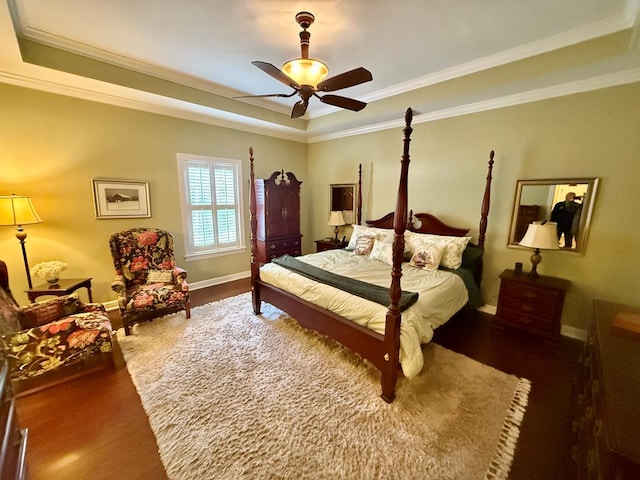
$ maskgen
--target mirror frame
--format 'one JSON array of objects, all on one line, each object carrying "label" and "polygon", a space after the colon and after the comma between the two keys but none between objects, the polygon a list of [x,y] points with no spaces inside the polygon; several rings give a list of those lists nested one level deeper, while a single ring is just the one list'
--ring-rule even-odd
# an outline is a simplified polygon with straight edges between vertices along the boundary
[{"label": "mirror frame", "polygon": [[[329,212],[334,211],[342,211],[344,219],[347,224],[352,224],[355,222],[356,200],[356,184],[330,184],[329,203]],[[334,189],[351,189],[352,202],[351,203],[351,209],[346,209],[334,208],[333,199]]]},{"label": "mirror frame", "polygon": [[[531,186],[557,185],[578,184],[587,184],[587,188],[584,195],[582,211],[579,222],[575,248],[562,248],[557,251],[561,252],[576,253],[583,254],[586,246],[597,189],[599,181],[598,177],[592,177],[588,178],[569,178],[553,179],[519,180],[517,182],[507,246],[513,248],[526,248],[519,245],[515,239],[516,231],[518,227],[518,213],[524,187]],[[553,209],[552,201],[546,206],[549,212]],[[546,220],[540,218],[537,220]]]}]

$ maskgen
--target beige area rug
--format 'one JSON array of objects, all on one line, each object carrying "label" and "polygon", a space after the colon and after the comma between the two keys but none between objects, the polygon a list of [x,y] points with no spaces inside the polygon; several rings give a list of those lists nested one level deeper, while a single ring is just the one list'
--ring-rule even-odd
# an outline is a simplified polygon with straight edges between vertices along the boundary
[{"label": "beige area rug", "polygon": [[130,373],[148,415],[167,474],[172,479],[460,479],[507,478],[530,388],[529,381],[510,376],[434,344],[425,346],[425,367],[419,376],[410,380],[400,378],[396,400],[389,405],[380,398],[379,371],[346,349],[300,327],[283,312],[264,302],[262,316],[252,314],[250,294],[244,294],[193,309],[191,321],[181,313],[137,325],[128,338],[119,329],[118,338]]}]

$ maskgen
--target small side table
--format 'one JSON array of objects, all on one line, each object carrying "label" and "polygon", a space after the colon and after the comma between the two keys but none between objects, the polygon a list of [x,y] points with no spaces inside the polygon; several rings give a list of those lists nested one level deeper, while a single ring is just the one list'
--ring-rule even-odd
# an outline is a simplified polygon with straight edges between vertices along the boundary
[{"label": "small side table", "polygon": [[315,241],[316,245],[316,252],[318,252],[335,249],[341,249],[346,247],[349,243],[340,241],[337,242],[333,239],[322,239]]},{"label": "small side table", "polygon": [[557,342],[560,336],[562,312],[566,293],[570,288],[571,282],[564,279],[541,275],[537,278],[531,278],[525,273],[518,273],[512,270],[504,270],[500,276],[501,282],[496,316],[494,318],[495,324],[517,328],[546,338]]},{"label": "small side table", "polygon": [[89,302],[93,302],[91,288],[91,282],[92,278],[82,278],[80,279],[60,279],[57,285],[42,284],[27,290],[25,290],[28,298],[32,303],[35,302],[38,297],[46,295],[60,296],[67,295],[82,287],[86,288],[88,293]]}]

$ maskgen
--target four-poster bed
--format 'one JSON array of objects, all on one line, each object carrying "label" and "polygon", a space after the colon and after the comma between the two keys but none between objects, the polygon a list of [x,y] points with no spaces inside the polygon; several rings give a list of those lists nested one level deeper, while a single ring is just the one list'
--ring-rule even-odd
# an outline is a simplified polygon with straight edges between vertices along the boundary
[{"label": "four-poster bed", "polygon": [[[409,108],[405,116],[404,140],[400,179],[395,211],[379,219],[365,221],[372,229],[393,229],[387,238],[393,237],[393,242],[388,251],[387,263],[391,265],[391,286],[384,291],[385,305],[376,331],[346,317],[338,307],[333,311],[320,305],[332,303],[329,299],[312,302],[295,295],[296,287],[279,287],[271,284],[284,268],[270,264],[265,265],[263,272],[270,282],[262,278],[260,266],[255,254],[257,250],[255,180],[253,151],[250,147],[250,165],[251,187],[250,203],[251,243],[251,285],[253,309],[256,314],[260,313],[262,301],[267,302],[287,312],[302,326],[333,338],[372,363],[381,373],[382,398],[389,403],[394,400],[398,372],[401,367],[401,319],[404,314],[407,318],[407,324],[413,325],[420,309],[419,302],[410,306],[400,304],[410,292],[401,291],[402,264],[405,251],[405,234],[434,234],[448,238],[463,237],[468,241],[468,229],[448,226],[433,215],[422,213],[414,214],[408,212],[407,191],[412,112]],[[441,305],[450,304],[454,310],[442,312],[442,317],[433,326],[443,323],[465,304],[468,298],[464,284],[457,276],[439,271],[426,273],[440,284],[450,284],[455,287],[451,302],[449,296]],[[484,195],[482,202],[478,244],[472,247],[481,252],[484,247],[490,201],[490,190],[494,151],[490,155]],[[365,260],[345,251],[332,250],[303,257],[311,264],[321,265],[324,261],[318,257],[324,255],[342,256],[339,260],[341,265],[349,262],[348,254],[357,263],[364,265]],[[435,299],[439,291],[430,286],[420,291],[416,298]],[[309,290],[316,282],[300,276],[293,283],[303,290]],[[472,276],[479,283],[481,276],[481,257],[472,268]],[[421,286],[422,279],[414,280],[413,271],[406,272],[406,279],[411,286]],[[358,188],[357,221],[361,222],[361,189]],[[325,295],[332,299],[351,295],[334,289],[332,294]],[[406,359],[405,340],[409,326],[402,325],[403,353]],[[351,296],[353,304],[362,304],[362,299]],[[413,345],[417,341],[420,347],[420,336],[413,335]],[[318,286],[318,292],[322,288],[336,288],[331,286]],[[359,170],[359,186],[361,182],[362,166]],[[465,296],[461,299],[459,292],[462,287]],[[355,279],[348,282],[355,284],[362,283]],[[401,368],[406,372],[404,360]],[[297,275],[289,272],[283,276]],[[292,259],[294,265],[299,261]]]}]

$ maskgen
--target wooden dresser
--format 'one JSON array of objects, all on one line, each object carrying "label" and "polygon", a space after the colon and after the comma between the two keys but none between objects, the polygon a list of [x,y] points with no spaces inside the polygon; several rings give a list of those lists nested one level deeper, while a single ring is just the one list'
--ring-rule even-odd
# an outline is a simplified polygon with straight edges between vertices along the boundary
[{"label": "wooden dresser", "polygon": [[500,276],[501,282],[496,316],[493,322],[499,325],[513,327],[554,340],[558,340],[560,333],[562,311],[566,292],[572,284],[567,280],[542,275],[535,279],[530,277],[525,272],[517,273],[513,270],[504,270]]},{"label": "wooden dresser", "polygon": [[640,313],[640,308],[595,300],[592,323],[580,362],[580,369],[574,393],[576,416],[572,425],[575,440],[572,455],[576,463],[576,479],[610,479],[621,480],[640,479],[640,338],[616,331],[612,327],[612,323],[619,311]]},{"label": "wooden dresser", "polygon": [[0,453],[0,477],[2,480],[7,479],[22,479],[26,478],[26,472],[25,468],[28,433],[27,429],[19,429],[15,412],[15,402],[8,376],[8,366],[4,358],[0,370],[0,425],[2,425],[2,443]]},{"label": "wooden dresser", "polygon": [[277,257],[286,254],[296,256],[301,254],[300,211],[300,186],[302,182],[298,181],[292,172],[276,171],[267,179],[255,179],[257,234],[257,258],[259,262],[266,263]]}]

